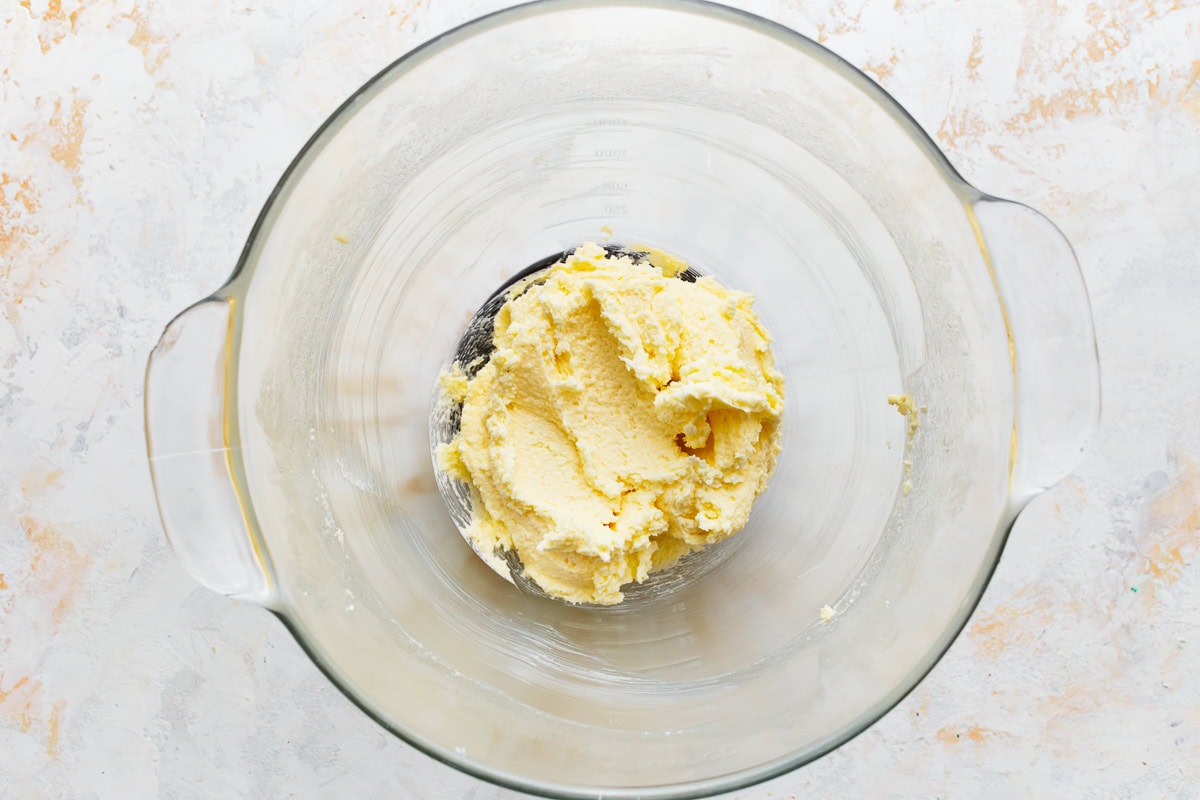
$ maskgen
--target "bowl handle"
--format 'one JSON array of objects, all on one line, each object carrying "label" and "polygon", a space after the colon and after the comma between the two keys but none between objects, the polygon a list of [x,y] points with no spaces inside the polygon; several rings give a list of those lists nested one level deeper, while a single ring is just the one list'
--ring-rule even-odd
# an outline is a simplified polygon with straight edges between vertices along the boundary
[{"label": "bowl handle", "polygon": [[1046,217],[1019,203],[983,197],[967,208],[987,266],[991,273],[1005,317],[1015,377],[1014,451],[1011,476],[1014,499],[1026,500],[1066,477],[1079,464],[1085,447],[1098,428],[1100,408],[1100,374],[1092,314],[1084,280],[1072,248],[1060,230]]},{"label": "bowl handle", "polygon": [[187,309],[169,324],[149,358],[146,376],[145,409],[147,452],[161,518],[170,545],[190,575],[210,590],[267,605],[271,596],[270,572],[265,552],[254,531],[234,477],[230,430],[232,340],[235,298],[210,298]]}]

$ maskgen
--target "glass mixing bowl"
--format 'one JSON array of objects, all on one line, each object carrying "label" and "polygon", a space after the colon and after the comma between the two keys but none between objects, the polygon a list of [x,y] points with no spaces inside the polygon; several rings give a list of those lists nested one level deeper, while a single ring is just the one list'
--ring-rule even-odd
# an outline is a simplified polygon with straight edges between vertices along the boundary
[{"label": "glass mixing bowl", "polygon": [[[986,196],[963,181],[913,120],[872,81],[815,43],[760,18],[694,1],[551,0],[501,12],[448,33],[394,63],[345,103],[308,143],[271,195],[229,283],[172,321],[148,364],[146,406],[150,461],[164,525],[179,557],[201,584],[276,612],[323,671],[376,721],[429,755],[493,782],[552,797],[687,798],[749,785],[817,758],[864,729],[908,693],[950,645],[979,599],[1017,513],[1030,498],[1068,474],[1098,419],[1098,370],[1088,300],[1071,248],[1053,224],[1024,206]],[[577,607],[525,593],[494,574],[463,541],[438,490],[429,447],[436,374],[478,306],[519,269],[587,240],[607,240],[647,243],[682,256],[730,287],[753,292],[787,382],[782,457],[746,528],[665,585],[614,608]],[[915,415],[898,414],[890,395],[911,396]]]}]

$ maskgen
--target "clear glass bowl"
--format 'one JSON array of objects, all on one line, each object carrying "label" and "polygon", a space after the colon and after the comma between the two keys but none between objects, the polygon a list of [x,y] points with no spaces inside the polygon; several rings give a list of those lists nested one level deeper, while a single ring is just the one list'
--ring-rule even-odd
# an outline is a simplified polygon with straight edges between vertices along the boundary
[{"label": "clear glass bowl", "polygon": [[[379,723],[430,755],[490,781],[551,797],[679,798],[737,789],[811,761],[863,730],[909,692],[948,647],[978,601],[1017,513],[1030,498],[1069,473],[1098,420],[1098,371],[1087,295],[1070,246],[1052,224],[1026,207],[987,196],[964,182],[910,117],[872,81],[815,43],[759,18],[695,1],[551,0],[498,13],[444,35],[390,66],[344,104],[307,144],[268,201],[229,283],[173,320],[149,361],[146,402],[149,454],[164,526],[182,562],[203,585],[275,611],[328,676]],[[614,608],[582,608],[532,596],[499,579],[463,542],[437,489],[428,440],[435,376],[474,310],[516,270],[586,240],[603,240],[608,225],[614,242],[645,242],[681,255],[729,286],[753,292],[787,382],[783,456],[745,531],[681,568],[676,580]],[[914,432],[887,397],[907,393],[920,408]]]}]

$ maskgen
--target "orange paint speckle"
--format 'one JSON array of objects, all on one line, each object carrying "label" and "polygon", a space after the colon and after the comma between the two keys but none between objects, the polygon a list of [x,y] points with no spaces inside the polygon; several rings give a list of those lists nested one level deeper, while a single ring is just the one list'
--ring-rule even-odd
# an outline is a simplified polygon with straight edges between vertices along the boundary
[{"label": "orange paint speckle", "polygon": [[62,474],[61,469],[54,469],[44,473],[35,469],[28,472],[21,483],[21,492],[27,498],[35,497],[45,493],[49,489],[58,487]]},{"label": "orange paint speckle", "polygon": [[[397,27],[402,28],[408,23],[421,8],[423,4],[423,0],[417,0],[409,5],[401,15],[397,23]],[[395,16],[398,12],[394,7],[389,11],[389,16]]]},{"label": "orange paint speckle", "polygon": [[[1152,41],[1158,36],[1153,20],[1175,10],[1172,5],[1151,0],[1141,3],[1115,3],[1091,2],[1083,13],[1081,30],[1073,36],[1061,38],[1066,49],[1048,48],[1031,39],[1022,46],[1018,70],[1018,93],[1026,98],[1026,107],[1002,122],[1001,127],[1009,133],[1026,133],[1048,124],[1090,117],[1107,116],[1124,121],[1132,108],[1146,109],[1164,105],[1189,75],[1177,66],[1154,60],[1147,67],[1133,64],[1138,58],[1129,59],[1134,43]],[[1055,26],[1064,6],[1036,6],[1045,26]],[[1041,87],[1056,84],[1063,86],[1057,92],[1047,92]],[[1185,103],[1184,111],[1192,111]]]},{"label": "orange paint speckle", "polygon": [[1045,740],[1051,752],[1062,756],[1078,751],[1078,731],[1095,725],[1097,714],[1121,713],[1125,709],[1140,707],[1114,687],[1112,677],[1098,681],[1096,676],[1092,676],[1093,685],[1080,683],[1072,686],[1061,693],[1048,696],[1039,701],[1034,715],[1044,722]]},{"label": "orange paint speckle", "polygon": [[60,755],[60,734],[63,712],[67,704],[65,700],[59,699],[51,705],[48,716],[46,714],[46,704],[43,698],[41,682],[26,676],[16,679],[6,690],[4,673],[0,671],[0,725],[24,734],[36,729],[45,735],[45,753],[52,761]]},{"label": "orange paint speckle", "polygon": [[1176,97],[1174,102],[1195,122],[1200,123],[1200,83],[1200,59],[1192,63],[1190,76],[1186,84]]},{"label": "orange paint speckle", "polygon": [[973,39],[971,48],[966,65],[967,73],[971,79],[979,79],[978,69],[982,62],[982,31],[977,29]]},{"label": "orange paint speckle", "polygon": [[0,267],[4,276],[7,277],[16,258],[9,259],[25,244],[26,239],[38,234],[38,228],[30,222],[29,217],[40,208],[40,194],[35,190],[29,177],[25,177],[19,180],[8,173],[0,173],[0,263],[8,262],[7,266]]},{"label": "orange paint speckle", "polygon": [[937,140],[948,149],[955,149],[963,138],[981,135],[986,130],[983,121],[964,108],[959,111],[957,115],[951,115],[944,118],[936,133]]},{"label": "orange paint speckle", "polygon": [[887,61],[879,62],[867,62],[863,67],[864,70],[872,75],[881,83],[891,76],[898,61],[898,55],[894,50]]},{"label": "orange paint speckle", "polygon": [[[19,182],[17,191],[14,194],[14,199],[21,204],[27,213],[34,213],[40,205],[39,198],[32,188],[30,178],[26,177]],[[6,183],[9,176],[4,175]]]},{"label": "orange paint speckle", "polygon": [[61,6],[61,0],[48,0],[47,9],[46,13],[42,17],[42,21],[49,21],[66,19]]},{"label": "orange paint speckle", "polygon": [[143,11],[136,5],[124,18],[134,22],[134,30],[127,42],[133,46],[142,54],[145,71],[153,75],[170,53],[170,47],[165,38],[154,33]]},{"label": "orange paint speckle", "polygon": [[1150,96],[1151,81],[1131,78],[1112,82],[1100,88],[1071,88],[1046,96],[1038,96],[1032,99],[1027,109],[1014,115],[1003,123],[1003,127],[1010,132],[1025,132],[1037,126],[1058,120],[1071,120],[1086,116],[1097,116],[1107,113],[1120,114],[1125,107]]},{"label": "orange paint speckle", "polygon": [[4,674],[0,671],[0,724],[16,729],[23,733],[30,732],[35,718],[33,711],[35,704],[41,706],[41,683],[26,676],[19,678],[5,691],[4,686]]},{"label": "orange paint speckle", "polygon": [[1026,607],[1000,606],[989,613],[980,615],[968,628],[968,635],[989,658],[996,659],[1009,647],[1018,643],[1029,643],[1035,640],[1040,632],[1052,619],[1052,613],[1036,605]]},{"label": "orange paint speckle", "polygon": [[995,733],[990,730],[977,725],[974,725],[964,729],[954,728],[949,726],[939,729],[936,734],[936,738],[944,744],[949,745],[957,744],[965,740],[981,744]]},{"label": "orange paint speckle", "polygon": [[15,681],[8,690],[4,690],[3,685],[3,673],[0,673],[0,704],[4,704],[7,701],[8,697],[16,692],[28,682],[28,676],[23,676]]},{"label": "orange paint speckle", "polygon": [[64,115],[61,98],[55,99],[55,112],[48,126],[59,134],[59,141],[50,148],[50,157],[72,174],[78,188],[82,145],[85,133],[84,116],[90,101],[72,97],[69,111]]},{"label": "orange paint speckle", "polygon": [[[73,22],[63,10],[61,0],[49,0],[46,11],[41,18],[41,28],[38,35],[39,44],[42,52],[45,53],[62,41],[73,27]],[[23,4],[28,10],[29,4]]]},{"label": "orange paint speckle", "polygon": [[57,530],[27,515],[19,520],[33,553],[29,566],[30,572],[29,585],[25,588],[29,596],[49,605],[51,622],[56,626],[62,622],[73,607],[92,560],[80,552],[73,542],[63,538]]},{"label": "orange paint speckle", "polygon": [[1187,83],[1179,93],[1179,99],[1182,100],[1192,89],[1200,78],[1200,59],[1191,63],[1191,74]]},{"label": "orange paint speckle", "polygon": [[1113,16],[1102,6],[1094,2],[1089,4],[1086,17],[1090,33],[1076,48],[1076,53],[1082,51],[1084,58],[1091,63],[1100,63],[1130,44],[1131,40],[1130,28],[1135,24],[1131,14],[1132,4],[1114,7],[1115,12],[1126,12],[1122,16],[1129,19]]},{"label": "orange paint speckle", "polygon": [[1150,19],[1166,15],[1172,12],[1182,10],[1185,6],[1185,0],[1172,0],[1169,5],[1161,8],[1152,0],[1144,0],[1146,11],[1145,18]]},{"label": "orange paint speckle", "polygon": [[4,578],[4,574],[0,572],[0,590],[6,590],[9,588]]},{"label": "orange paint speckle", "polygon": [[851,32],[859,28],[861,22],[862,10],[852,16],[848,14],[844,0],[836,0],[830,7],[830,14],[828,22],[821,22],[816,25],[818,42],[823,42],[833,35],[839,35]]},{"label": "orange paint speckle", "polygon": [[59,755],[59,733],[60,717],[62,712],[66,705],[66,700],[58,700],[53,704],[47,725],[46,742],[45,751],[50,760],[56,760]]},{"label": "orange paint speckle", "polygon": [[1143,539],[1142,550],[1144,557],[1143,574],[1165,587],[1173,584],[1181,578],[1188,561],[1200,547],[1200,466],[1190,458],[1180,457],[1180,472],[1173,483],[1151,501],[1142,535]]}]

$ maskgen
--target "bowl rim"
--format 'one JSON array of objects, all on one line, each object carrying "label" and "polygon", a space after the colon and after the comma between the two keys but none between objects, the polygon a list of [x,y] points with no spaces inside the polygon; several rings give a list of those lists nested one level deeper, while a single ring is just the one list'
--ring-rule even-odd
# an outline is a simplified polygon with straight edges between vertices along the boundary
[{"label": "bowl rim", "polygon": [[[480,33],[542,14],[594,8],[654,8],[703,16],[764,34],[809,56],[856,86],[896,120],[901,128],[922,151],[965,205],[991,198],[965,180],[928,133],[902,105],[863,71],[815,40],[788,27],[748,11],[707,0],[532,0],[471,19],[435,36],[401,55],[361,85],[323,121],[282,173],[257,216],[235,266],[225,283],[206,300],[233,297],[243,300],[256,268],[259,247],[295,184],[295,179],[315,158],[349,118],[355,106],[365,102],[423,62]],[[385,730],[432,759],[471,776],[508,789],[557,800],[690,800],[748,788],[791,772],[830,753],[871,727],[907,697],[941,660],[968,623],[994,573],[1022,503],[1013,503],[992,534],[982,569],[962,604],[934,645],[906,677],[859,716],[814,746],[751,768],[699,780],[645,787],[607,787],[565,786],[522,777],[471,761],[391,722],[354,691],[351,683],[322,653],[299,619],[295,619],[284,605],[265,604],[291,634],[305,654],[345,697]],[[242,325],[233,324],[230,352],[240,353]],[[230,408],[238,408],[237,369],[231,371]],[[239,451],[235,451],[234,479],[245,486],[245,474]],[[227,421],[233,441],[240,441],[238,414],[230,414]],[[235,317],[245,313],[244,301],[236,304]]]}]

